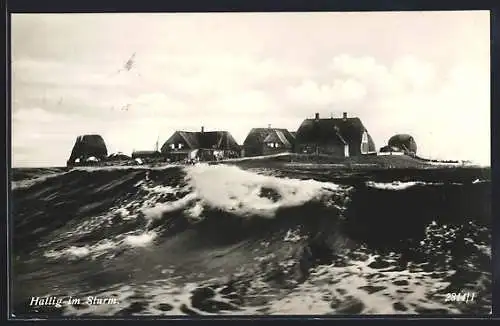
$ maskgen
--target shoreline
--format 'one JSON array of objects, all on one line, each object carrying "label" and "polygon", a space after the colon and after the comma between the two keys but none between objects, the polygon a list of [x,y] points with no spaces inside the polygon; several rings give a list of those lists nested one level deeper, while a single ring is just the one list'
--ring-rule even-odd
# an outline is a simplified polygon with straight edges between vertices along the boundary
[{"label": "shoreline", "polygon": [[333,170],[341,170],[345,169],[350,170],[374,170],[407,169],[430,169],[453,168],[491,168],[489,167],[483,167],[475,164],[457,161],[439,161],[403,155],[386,155],[382,156],[376,155],[369,155],[356,157],[342,158],[337,158],[325,155],[312,155],[304,154],[287,153],[267,156],[254,157],[250,157],[212,162],[207,163],[211,165],[225,164],[241,166],[270,167],[301,167],[315,169],[331,168]]},{"label": "shoreline", "polygon": [[[371,170],[430,169],[457,168],[461,169],[474,168],[492,168],[489,166],[482,166],[478,164],[474,164],[464,161],[441,161],[403,155],[368,155],[356,157],[342,158],[337,158],[326,155],[318,155],[287,153],[281,153],[272,155],[227,159],[216,161],[199,162],[194,164],[221,165],[219,164],[233,165],[248,168],[277,168],[281,167],[288,168],[298,168],[321,169],[330,168],[334,170]],[[61,169],[69,171],[74,169],[85,168],[157,168],[173,166],[190,166],[194,165],[180,162],[156,162],[140,164],[125,161],[117,162],[111,162],[109,161],[95,164],[53,167],[13,167],[13,169],[22,169],[26,170],[35,169]]]}]

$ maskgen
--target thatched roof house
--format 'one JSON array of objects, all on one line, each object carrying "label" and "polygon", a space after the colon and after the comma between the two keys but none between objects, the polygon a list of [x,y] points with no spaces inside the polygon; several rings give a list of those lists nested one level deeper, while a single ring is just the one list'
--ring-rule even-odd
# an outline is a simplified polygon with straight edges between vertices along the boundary
[{"label": "thatched roof house", "polygon": [[372,138],[359,118],[355,117],[349,117],[345,111],[342,118],[332,118],[320,119],[318,112],[313,119],[308,119],[304,120],[297,131],[296,140],[296,151],[300,153],[310,153],[327,154],[342,157],[356,156],[364,154],[374,153],[376,149]]},{"label": "thatched roof house", "polygon": [[295,137],[286,129],[280,128],[273,128],[270,127],[266,128],[253,128],[247,136],[243,144],[244,156],[253,156],[266,155],[289,151],[293,151],[295,141]]},{"label": "thatched roof house", "polygon": [[228,157],[235,157],[239,156],[240,148],[233,136],[227,131],[205,131],[203,127],[200,132],[177,131],[165,142],[161,148],[161,153],[166,156],[174,160],[187,159],[193,159],[197,157],[203,160],[210,160],[215,157],[219,158]]},{"label": "thatched roof house", "polygon": [[78,136],[73,147],[70,157],[67,162],[67,166],[82,164],[88,161],[102,161],[106,159],[108,153],[106,145],[102,136],[95,134],[88,135]]},{"label": "thatched roof house", "polygon": [[417,145],[414,139],[411,135],[405,134],[398,134],[391,137],[388,142],[388,146],[399,149],[408,155],[416,155],[417,151]]}]

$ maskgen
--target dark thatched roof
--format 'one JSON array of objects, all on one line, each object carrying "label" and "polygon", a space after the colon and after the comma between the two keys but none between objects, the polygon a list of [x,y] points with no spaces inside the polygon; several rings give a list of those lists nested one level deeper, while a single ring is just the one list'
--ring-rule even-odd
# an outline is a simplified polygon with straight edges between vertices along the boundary
[{"label": "dark thatched roof", "polygon": [[396,147],[406,152],[416,154],[417,150],[417,145],[414,139],[411,135],[405,134],[398,134],[391,137],[388,142],[388,145],[392,147]]},{"label": "dark thatched roof", "polygon": [[170,152],[170,144],[175,144],[179,140],[183,140],[187,147],[191,149],[209,149],[230,150],[239,151],[240,148],[233,136],[227,131],[208,131],[198,132],[176,131],[163,145],[161,149],[162,152]]},{"label": "dark thatched roof", "polygon": [[101,135],[93,134],[89,135],[78,136],[73,147],[68,163],[74,163],[76,159],[84,160],[90,157],[95,157],[100,160],[101,160],[107,157],[107,149],[104,141]]},{"label": "dark thatched roof", "polygon": [[334,119],[305,119],[302,123],[297,131],[296,138],[297,143],[307,143],[328,144],[332,144],[345,145],[346,142],[340,133],[340,130],[335,123]]},{"label": "dark thatched roof", "polygon": [[364,132],[366,131],[368,136],[368,152],[375,152],[376,148],[372,138],[359,118],[355,117],[347,118],[305,119],[297,131],[296,139],[298,143],[336,144],[349,144],[349,153],[351,156],[360,154],[361,150],[360,146],[362,141]]},{"label": "dark thatched roof", "polygon": [[244,147],[259,147],[265,142],[278,142],[283,144],[287,146],[292,146],[296,138],[286,129],[280,128],[253,128],[249,133],[246,138],[243,144]]}]

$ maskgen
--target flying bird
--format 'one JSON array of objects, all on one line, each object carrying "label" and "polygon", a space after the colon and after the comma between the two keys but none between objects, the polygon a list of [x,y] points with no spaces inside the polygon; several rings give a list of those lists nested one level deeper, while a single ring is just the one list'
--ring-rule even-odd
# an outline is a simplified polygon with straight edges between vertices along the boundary
[{"label": "flying bird", "polygon": [[[132,70],[133,67],[134,69],[136,52],[134,52],[130,58],[126,61],[122,68],[117,71],[113,74],[110,76],[117,74],[115,75],[122,73],[120,72],[128,71]],[[139,76],[141,75],[139,74],[138,74]]]},{"label": "flying bird", "polygon": [[122,70],[124,69],[128,71],[130,71],[132,69],[135,62],[134,60],[136,53],[134,52],[127,62],[125,64]]}]

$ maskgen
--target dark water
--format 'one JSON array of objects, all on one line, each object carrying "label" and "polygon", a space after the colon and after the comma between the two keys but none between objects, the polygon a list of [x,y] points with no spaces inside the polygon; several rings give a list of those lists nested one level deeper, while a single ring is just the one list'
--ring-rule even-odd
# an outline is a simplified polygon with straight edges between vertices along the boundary
[{"label": "dark water", "polygon": [[[245,171],[233,166],[200,166],[191,167],[78,169],[67,172],[62,169],[14,170],[12,199],[13,231],[13,308],[15,316],[129,315],[268,314],[437,314],[450,313],[489,314],[491,307],[491,187],[489,169],[395,170],[349,173],[329,169],[289,168]],[[446,296],[452,293],[468,293],[467,302],[450,302]],[[51,297],[50,304],[29,305],[33,297],[41,299]],[[88,295],[107,300],[86,303]],[[81,301],[68,304],[68,297]],[[53,304],[58,299],[62,300],[57,307]]]}]

